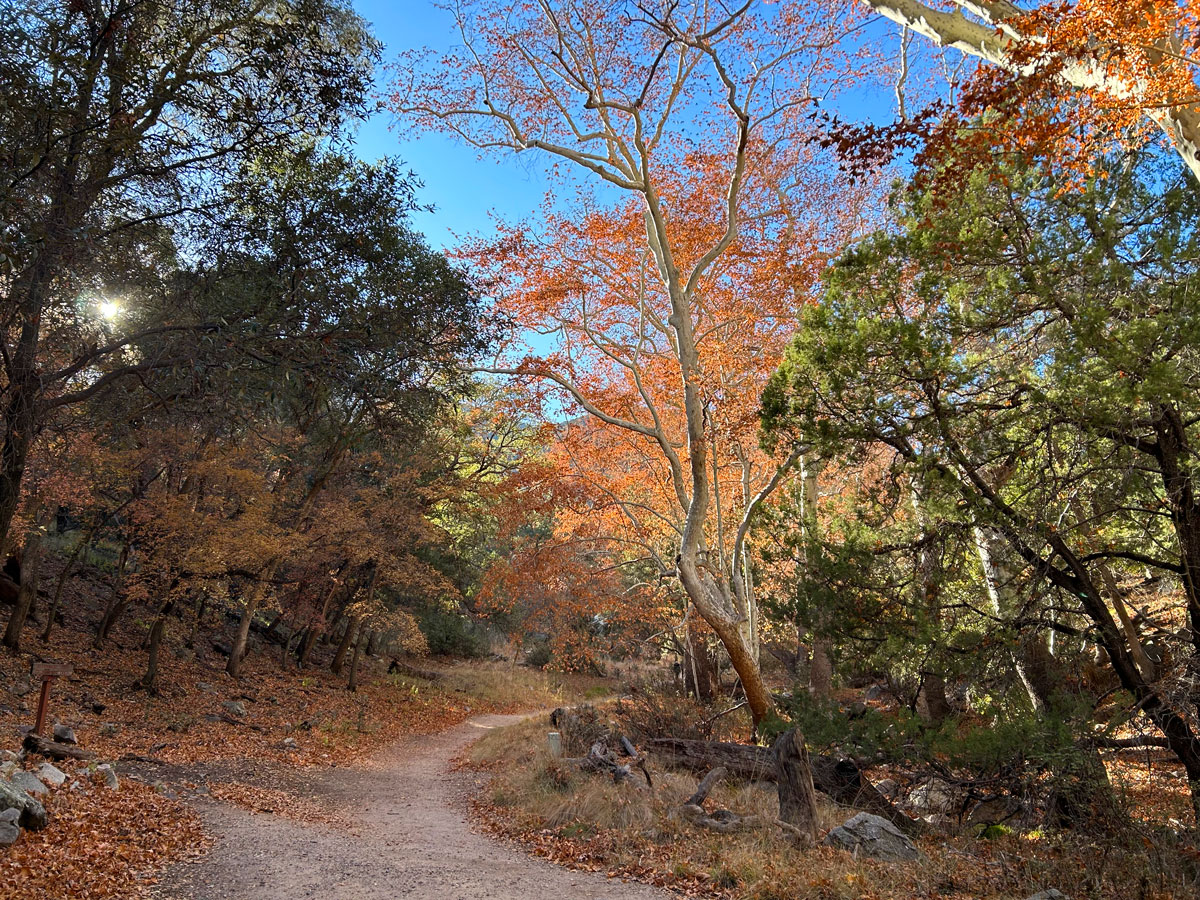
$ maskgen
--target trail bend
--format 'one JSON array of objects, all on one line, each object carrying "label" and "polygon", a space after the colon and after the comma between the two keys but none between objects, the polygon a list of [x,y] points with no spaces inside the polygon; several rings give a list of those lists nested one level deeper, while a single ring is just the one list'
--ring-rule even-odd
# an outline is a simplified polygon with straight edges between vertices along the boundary
[{"label": "trail bend", "polygon": [[662,900],[670,895],[651,887],[563,869],[471,831],[465,815],[465,797],[472,788],[471,775],[449,771],[449,762],[458,752],[491,729],[522,720],[520,715],[491,715],[474,718],[446,732],[403,740],[384,749],[360,767],[324,770],[309,788],[354,825],[353,831],[316,823],[311,825],[268,814],[258,814],[206,800],[198,808],[217,844],[203,859],[173,868],[150,893],[161,900],[386,900],[411,897],[426,900],[577,900]]}]

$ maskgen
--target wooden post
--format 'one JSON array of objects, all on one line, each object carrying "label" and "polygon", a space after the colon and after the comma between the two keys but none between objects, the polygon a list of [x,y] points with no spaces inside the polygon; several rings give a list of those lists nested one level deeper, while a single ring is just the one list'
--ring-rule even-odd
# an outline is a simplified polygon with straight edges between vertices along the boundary
[{"label": "wooden post", "polygon": [[73,666],[69,664],[56,664],[36,662],[31,666],[31,678],[41,678],[42,682],[33,734],[42,735],[47,715],[51,685],[55,677],[68,676],[73,672]]}]

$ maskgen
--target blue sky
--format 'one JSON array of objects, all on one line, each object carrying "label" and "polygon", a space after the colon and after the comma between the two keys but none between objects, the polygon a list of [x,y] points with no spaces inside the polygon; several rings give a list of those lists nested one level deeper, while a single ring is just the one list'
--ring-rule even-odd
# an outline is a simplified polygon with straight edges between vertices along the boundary
[{"label": "blue sky", "polygon": [[[435,247],[446,248],[457,243],[453,235],[490,231],[490,211],[499,211],[508,219],[517,219],[531,211],[540,203],[548,187],[532,154],[523,154],[521,158],[490,156],[479,159],[477,151],[440,135],[410,135],[381,115],[366,123],[359,132],[357,151],[362,158],[372,160],[385,156],[397,156],[424,181],[420,202],[436,206],[434,214],[418,213],[413,222]],[[456,42],[451,16],[427,0],[355,0],[355,8],[374,25],[374,33],[385,43],[385,58],[390,60],[403,50],[421,47],[444,49]]]},{"label": "blue sky", "polygon": [[[435,212],[415,214],[414,224],[435,248],[448,249],[459,243],[454,236],[492,231],[492,211],[509,221],[517,220],[535,211],[550,186],[536,154],[478,156],[477,151],[440,134],[414,134],[394,125],[387,115],[379,115],[363,125],[358,135],[357,153],[369,161],[384,156],[398,156],[425,184],[419,195],[420,203],[434,205]],[[372,24],[375,35],[385,43],[384,56],[389,61],[404,50],[425,47],[443,51],[458,42],[451,14],[434,6],[432,0],[354,0],[355,8]],[[849,91],[836,104],[849,118],[891,121],[893,97],[889,86],[878,85]],[[860,39],[886,41],[895,39],[891,26],[876,24],[860,35]],[[381,87],[386,84],[386,73],[382,73]]]}]

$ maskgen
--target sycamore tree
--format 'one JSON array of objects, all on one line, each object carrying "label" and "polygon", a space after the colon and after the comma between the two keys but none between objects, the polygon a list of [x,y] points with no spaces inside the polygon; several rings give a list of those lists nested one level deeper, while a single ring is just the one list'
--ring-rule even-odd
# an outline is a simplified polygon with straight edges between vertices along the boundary
[{"label": "sycamore tree", "polygon": [[[693,606],[718,635],[738,673],[756,722],[766,717],[772,705],[758,666],[752,606],[738,559],[754,508],[797,459],[776,460],[734,517],[739,523],[727,548],[718,533],[712,426],[746,388],[734,383],[726,395],[718,389],[718,367],[704,360],[704,344],[725,322],[707,319],[701,309],[719,290],[739,291],[721,280],[753,222],[746,216],[746,198],[751,189],[767,195],[765,176],[775,160],[796,154],[814,104],[853,76],[842,43],[853,4],[836,2],[633,4],[568,0],[530,4],[478,0],[453,6],[462,46],[441,59],[425,54],[407,60],[392,102],[397,112],[422,127],[450,133],[484,150],[520,153],[532,150],[591,182],[603,204],[615,206],[612,262],[620,267],[608,284],[589,285],[588,291],[620,297],[620,315],[600,314],[574,333],[575,345],[618,376],[622,399],[577,380],[568,348],[546,360],[501,362],[493,369],[549,383],[582,413],[627,434],[631,450],[652,456],[653,487],[681,512],[669,516],[676,557],[666,562]],[[659,367],[654,386],[642,377],[642,364]],[[767,298],[741,294],[747,312]],[[565,306],[546,317],[566,320]]]},{"label": "sycamore tree", "polygon": [[[865,6],[912,32],[983,64],[962,98],[970,116],[996,107],[1018,114],[980,127],[981,151],[991,142],[1027,148],[1034,146],[1071,158],[1084,170],[1114,145],[1142,143],[1153,131],[1162,135],[1194,176],[1200,178],[1200,58],[1197,54],[1200,21],[1191,5],[1165,0],[1075,0],[1063,3],[1015,3],[1003,0],[859,0]],[[962,139],[953,124],[940,133]]]}]

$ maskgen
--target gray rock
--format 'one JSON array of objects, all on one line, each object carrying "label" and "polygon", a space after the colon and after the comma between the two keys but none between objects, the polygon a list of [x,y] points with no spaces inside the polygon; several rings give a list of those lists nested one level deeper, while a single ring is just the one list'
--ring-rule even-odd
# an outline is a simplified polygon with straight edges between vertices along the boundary
[{"label": "gray rock", "polygon": [[197,690],[206,693],[210,693],[214,691],[214,686],[210,683],[202,681],[197,681],[196,686]]},{"label": "gray rock", "polygon": [[99,734],[102,736],[112,736],[117,734],[120,729],[117,724],[110,722],[106,722],[101,725],[99,729]]},{"label": "gray rock", "polygon": [[886,692],[886,687],[878,683],[867,688],[864,694],[864,698],[869,701],[878,700],[883,698]]},{"label": "gray rock", "polygon": [[120,785],[118,776],[112,765],[107,763],[96,766],[95,773],[102,776],[107,787],[114,790],[119,789]]},{"label": "gray rock", "polygon": [[876,789],[884,796],[890,799],[894,799],[897,795],[899,790],[898,784],[894,779],[886,778],[875,784]]},{"label": "gray rock", "polygon": [[42,795],[48,792],[46,785],[36,776],[32,773],[25,770],[18,770],[11,775],[9,779],[10,784],[27,793],[33,795]]},{"label": "gray rock", "polygon": [[986,825],[1001,824],[1020,817],[1026,811],[1026,807],[1017,799],[1010,797],[994,797],[979,801],[971,810],[967,819],[967,824],[974,825]]},{"label": "gray rock", "polygon": [[243,718],[248,714],[245,705],[240,701],[223,701],[222,708],[226,710],[230,715],[239,718]]},{"label": "gray rock", "polygon": [[75,732],[68,726],[60,724],[54,726],[53,731],[54,740],[62,743],[73,744],[77,743]]},{"label": "gray rock", "polygon": [[284,738],[283,745],[284,749],[291,750],[298,750],[298,745],[295,739],[290,737]]},{"label": "gray rock", "polygon": [[0,750],[0,763],[7,762],[19,763],[22,759],[21,755],[15,752],[8,750]]},{"label": "gray rock", "polygon": [[8,821],[0,820],[0,847],[8,846],[14,843],[20,837],[20,829],[15,821]]},{"label": "gray rock", "polygon": [[824,840],[825,845],[877,859],[888,861],[912,861],[918,859],[920,855],[915,846],[895,825],[883,818],[863,812],[857,814],[842,825],[831,830]]},{"label": "gray rock", "polygon": [[0,778],[9,779],[20,767],[17,762],[7,761],[3,762],[0,762]]},{"label": "gray rock", "polygon": [[19,822],[22,827],[35,830],[45,827],[48,821],[48,817],[45,809],[40,802],[21,789],[7,781],[0,780],[0,810],[15,809],[19,811]]},{"label": "gray rock", "polygon": [[910,792],[907,802],[912,809],[925,814],[949,814],[958,811],[960,801],[954,788],[946,782],[936,778],[931,778]]},{"label": "gray rock", "polygon": [[1055,889],[1051,888],[1037,893],[1026,899],[1028,900],[1069,900],[1068,896]]},{"label": "gray rock", "polygon": [[45,761],[39,768],[37,772],[38,778],[43,782],[50,785],[58,786],[63,784],[66,780],[66,774],[50,763]]},{"label": "gray rock", "polygon": [[29,681],[17,681],[11,689],[11,693],[18,697],[25,697],[33,691],[33,687]]},{"label": "gray rock", "polygon": [[0,811],[0,823],[9,822],[15,824],[19,824],[20,814],[20,810],[16,808],[8,808]]}]

